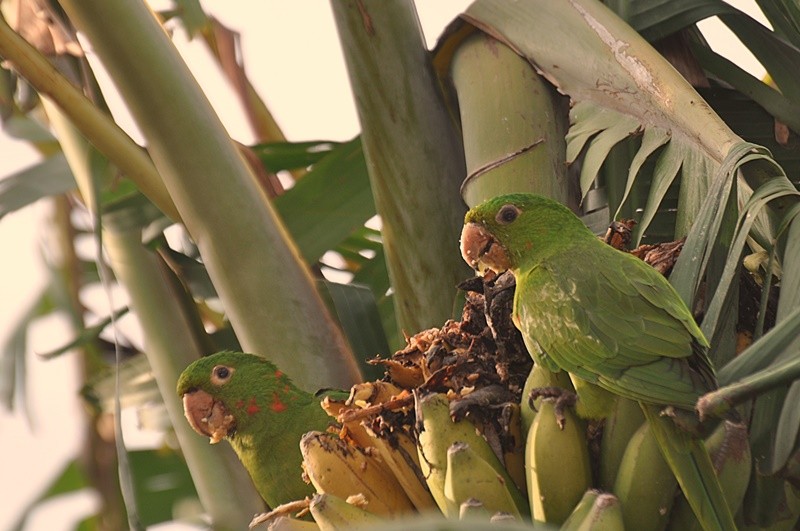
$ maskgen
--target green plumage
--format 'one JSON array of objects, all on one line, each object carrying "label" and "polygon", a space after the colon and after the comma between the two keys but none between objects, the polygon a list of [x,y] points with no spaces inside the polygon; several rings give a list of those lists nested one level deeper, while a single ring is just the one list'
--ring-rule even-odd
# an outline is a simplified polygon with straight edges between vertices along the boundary
[{"label": "green plumage", "polygon": [[708,343],[682,300],[665,278],[638,258],[614,249],[597,239],[569,209],[551,200],[525,193],[498,197],[476,207],[466,214],[462,243],[464,258],[474,266],[507,267],[516,276],[517,288],[514,303],[514,318],[535,361],[554,371],[569,371],[579,397],[578,413],[595,418],[605,417],[612,402],[602,397],[603,391],[640,402],[661,442],[673,441],[669,448],[661,447],[688,498],[698,500],[695,510],[707,529],[735,529],[703,444],[678,429],[671,420],[657,416],[664,405],[693,412],[698,397],[717,387],[715,375],[706,353]]},{"label": "green plumage", "polygon": [[[199,391],[206,393],[229,414],[233,417],[233,425],[225,436],[248,471],[259,493],[271,507],[313,494],[313,488],[302,481],[299,442],[304,433],[314,430],[324,431],[332,420],[320,406],[320,399],[298,388],[273,364],[262,357],[238,352],[221,352],[200,359],[188,366],[180,376],[177,386],[179,396],[191,396]],[[231,375],[223,380],[218,377],[220,367],[226,367]],[[187,419],[192,414],[187,409]]]}]

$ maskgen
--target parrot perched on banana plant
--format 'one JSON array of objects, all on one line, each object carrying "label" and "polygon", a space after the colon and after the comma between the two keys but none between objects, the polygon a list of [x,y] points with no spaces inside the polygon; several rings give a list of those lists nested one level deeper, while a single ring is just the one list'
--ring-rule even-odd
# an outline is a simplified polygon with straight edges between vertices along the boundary
[{"label": "parrot perched on banana plant", "polygon": [[301,479],[301,456],[299,442],[304,433],[314,430],[324,431],[332,419],[320,406],[320,398],[299,389],[271,362],[260,356],[238,352],[224,351],[204,357],[190,364],[180,375],[177,385],[178,395],[182,397],[186,417],[193,429],[201,435],[209,437],[212,444],[227,439],[250,475],[259,493],[270,507],[312,495],[315,490]]},{"label": "parrot perched on banana plant", "polygon": [[697,398],[717,387],[715,373],[706,352],[709,345],[682,299],[663,276],[639,259],[602,243],[568,208],[550,199],[528,194],[512,194],[491,199],[467,212],[461,238],[462,257],[476,270],[512,271],[517,283],[512,316],[536,362],[556,373],[561,370],[568,372],[577,392],[576,412],[587,418],[605,418],[617,396],[639,401],[663,454],[704,529],[728,531],[736,528],[702,439],[678,427],[670,416],[663,415],[665,408],[680,414],[694,416]]}]

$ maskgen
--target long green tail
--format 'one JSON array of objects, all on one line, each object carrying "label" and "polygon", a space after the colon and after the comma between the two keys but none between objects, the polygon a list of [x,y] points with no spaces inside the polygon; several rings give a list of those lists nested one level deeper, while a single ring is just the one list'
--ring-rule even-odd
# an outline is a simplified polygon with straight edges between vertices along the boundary
[{"label": "long green tail", "polygon": [[662,407],[639,403],[663,454],[700,523],[705,531],[735,531],[736,526],[713,467],[711,460],[703,442],[678,428],[671,419],[660,415]]}]

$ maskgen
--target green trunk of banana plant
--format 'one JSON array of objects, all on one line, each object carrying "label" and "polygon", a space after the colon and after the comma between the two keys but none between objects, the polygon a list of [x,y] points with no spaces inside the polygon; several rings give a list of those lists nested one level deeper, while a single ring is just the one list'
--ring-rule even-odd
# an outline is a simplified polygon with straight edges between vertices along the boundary
[{"label": "green trunk of banana plant", "polygon": [[558,2],[536,0],[522,4],[505,2],[501,0],[481,0],[470,6],[465,15],[468,20],[487,32],[512,45],[535,64],[552,83],[576,101],[591,101],[626,115],[633,115],[648,124],[663,127],[689,139],[719,164],[724,159],[731,146],[741,141],[675,69],[633,29],[597,0],[570,0]]},{"label": "green trunk of banana plant", "polygon": [[359,379],[359,370],[345,339],[316,290],[309,271],[262,190],[247,167],[209,103],[152,12],[140,0],[63,0],[61,4],[74,24],[86,37],[110,74],[147,141],[150,155],[203,259],[243,349],[270,358],[304,388],[346,387]]},{"label": "green trunk of banana plant", "polygon": [[[207,352],[197,328],[203,325],[187,310],[186,295],[170,275],[165,264],[142,244],[142,231],[138,226],[126,227],[124,220],[131,219],[130,212],[118,211],[104,217],[103,241],[117,279],[130,295],[130,305],[136,314],[144,335],[145,351],[175,432],[188,465],[202,505],[212,519],[215,529],[234,530],[245,528],[253,514],[263,509],[263,504],[246,472],[229,447],[215,448],[194,432],[184,418],[182,403],[175,390],[175,383],[184,367]],[[54,104],[45,99],[44,104],[87,206],[94,208],[96,189],[112,181],[111,171],[102,173],[92,161],[102,157],[87,142]],[[134,213],[132,219],[138,219],[138,213]],[[105,178],[105,183],[99,181],[98,177]]]},{"label": "green trunk of banana plant", "polygon": [[568,101],[557,94],[554,88],[537,74],[531,64],[505,45],[486,34],[477,32],[464,40],[453,54],[451,73],[458,99],[467,171],[461,191],[467,205],[473,206],[493,196],[515,192],[531,192],[550,197],[571,206],[577,206],[570,194],[565,161],[566,144],[564,139],[568,126]]},{"label": "green trunk of banana plant", "polygon": [[22,75],[40,94],[47,95],[57,104],[87,139],[116,164],[125,175],[135,182],[138,188],[168,216],[178,222],[180,217],[157,171],[148,157],[132,139],[114,123],[111,117],[96,107],[53,66],[48,60],[11,28],[0,13],[0,56],[11,63],[14,69]]},{"label": "green trunk of banana plant", "polygon": [[362,129],[362,140],[377,210],[382,220],[382,235],[394,297],[396,313],[400,327],[410,333],[440,325],[452,316],[456,284],[470,274],[458,253],[458,240],[465,210],[459,195],[459,185],[464,175],[463,151],[453,122],[445,108],[412,2],[405,0],[332,0],[332,6],[345,58]]}]

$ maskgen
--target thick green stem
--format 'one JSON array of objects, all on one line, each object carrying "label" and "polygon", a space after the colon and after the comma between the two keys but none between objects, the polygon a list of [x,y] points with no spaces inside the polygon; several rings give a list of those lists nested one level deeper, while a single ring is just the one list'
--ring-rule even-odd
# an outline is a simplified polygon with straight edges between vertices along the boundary
[{"label": "thick green stem", "polygon": [[[196,325],[180,301],[186,296],[178,291],[178,286],[169,278],[167,266],[152,252],[143,246],[141,232],[138,228],[116,228],[112,227],[104,231],[103,240],[117,278],[126,289],[131,299],[130,304],[138,318],[144,335],[145,351],[174,429],[188,464],[202,504],[211,517],[216,529],[244,529],[251,515],[264,507],[251,482],[230,448],[211,447],[204,438],[198,436],[184,419],[182,403],[175,390],[175,383],[183,368],[206,352]],[[68,118],[51,102],[44,100],[46,111],[57,133],[84,200],[91,209],[95,185],[94,180],[110,178],[112,174],[97,175],[97,166],[92,164],[92,149],[73,126]]]},{"label": "thick green stem", "polygon": [[111,118],[96,107],[62,75],[53,67],[47,59],[8,26],[4,18],[0,14],[0,56],[9,61],[13,66],[40,94],[51,98],[70,119],[86,138],[120,168],[123,173],[136,183],[137,187],[168,216],[177,221],[181,219],[157,171],[146,154]]},{"label": "thick green stem", "polygon": [[464,174],[463,151],[451,118],[447,113],[424,42],[413,3],[406,0],[333,0],[332,5],[362,128],[362,138],[377,210],[383,222],[382,234],[395,300],[395,306],[401,328],[411,333],[437,325],[452,316],[456,284],[470,274],[457,252],[458,239],[465,211],[459,195],[459,186]]},{"label": "thick green stem", "polygon": [[564,139],[568,126],[568,108],[566,99],[558,96],[554,88],[536,73],[531,64],[502,43],[485,34],[477,32],[459,45],[453,57],[451,71],[458,97],[468,175],[461,190],[467,205],[473,206],[493,196],[515,192],[532,192],[547,196],[567,204],[571,204],[565,161],[566,144]]},{"label": "thick green stem", "polygon": [[195,241],[233,327],[244,349],[270,358],[304,388],[345,387],[359,380],[359,372],[345,339],[315,289],[312,278],[281,223],[214,111],[152,12],[140,0],[64,0],[60,2],[74,24],[85,34],[110,74],[147,141],[150,153],[190,234]]}]

